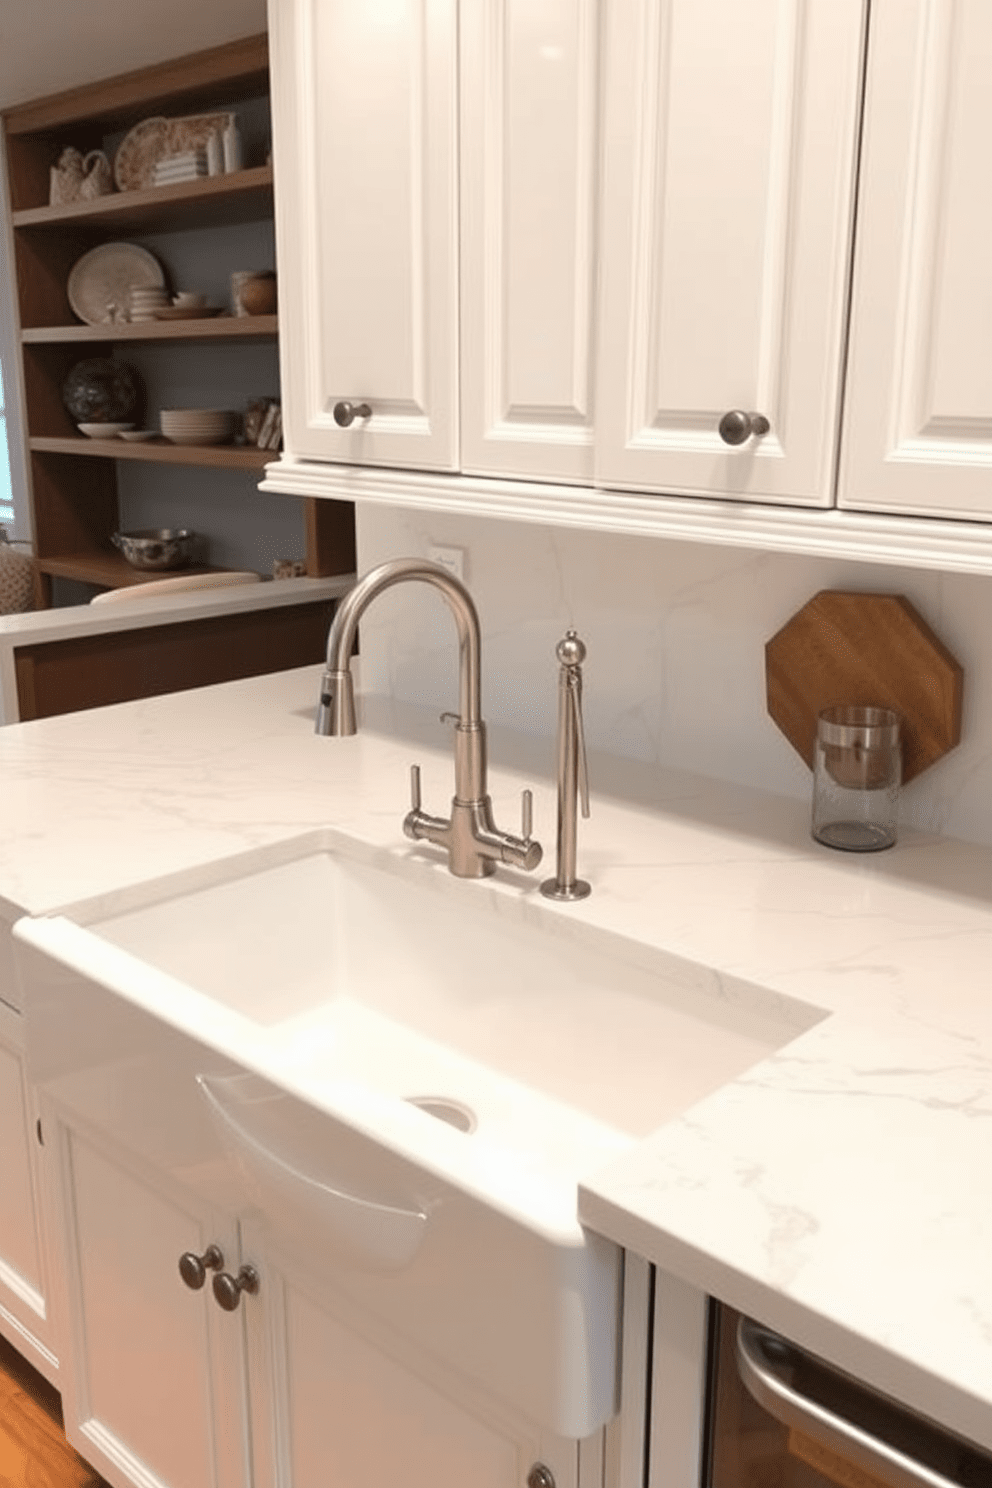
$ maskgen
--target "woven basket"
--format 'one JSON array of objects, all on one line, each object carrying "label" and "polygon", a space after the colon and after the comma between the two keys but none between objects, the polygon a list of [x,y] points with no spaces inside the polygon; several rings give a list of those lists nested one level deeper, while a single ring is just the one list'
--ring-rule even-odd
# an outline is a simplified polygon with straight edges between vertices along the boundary
[{"label": "woven basket", "polygon": [[10,543],[4,529],[0,526],[0,615],[28,612],[33,608],[34,588],[34,563],[29,555],[20,551]]}]

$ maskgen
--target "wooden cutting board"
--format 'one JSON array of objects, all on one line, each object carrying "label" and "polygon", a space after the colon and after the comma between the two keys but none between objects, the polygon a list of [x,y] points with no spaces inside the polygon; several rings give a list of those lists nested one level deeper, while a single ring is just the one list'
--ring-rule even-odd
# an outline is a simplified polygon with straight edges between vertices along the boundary
[{"label": "wooden cutting board", "polygon": [[903,781],[911,780],[955,746],[960,741],[963,677],[961,666],[904,596],[824,590],[818,593],[767,642],[765,650],[768,713],[812,770],[817,716],[823,708],[837,704],[889,707],[902,717]]}]

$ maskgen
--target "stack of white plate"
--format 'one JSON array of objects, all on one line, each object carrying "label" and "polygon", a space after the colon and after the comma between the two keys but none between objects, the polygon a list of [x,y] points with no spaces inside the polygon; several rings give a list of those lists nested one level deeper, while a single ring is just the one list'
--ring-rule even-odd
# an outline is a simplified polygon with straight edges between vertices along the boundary
[{"label": "stack of white plate", "polygon": [[129,312],[131,322],[142,322],[155,320],[155,311],[169,306],[169,295],[164,286],[147,286],[133,285],[129,292]]},{"label": "stack of white plate", "polygon": [[211,445],[228,443],[234,435],[236,416],[233,411],[210,409],[162,409],[160,417],[160,424],[162,435],[174,443],[189,445]]},{"label": "stack of white plate", "polygon": [[205,149],[196,149],[169,156],[155,162],[153,180],[155,186],[161,186],[198,179],[208,174],[208,163]]}]

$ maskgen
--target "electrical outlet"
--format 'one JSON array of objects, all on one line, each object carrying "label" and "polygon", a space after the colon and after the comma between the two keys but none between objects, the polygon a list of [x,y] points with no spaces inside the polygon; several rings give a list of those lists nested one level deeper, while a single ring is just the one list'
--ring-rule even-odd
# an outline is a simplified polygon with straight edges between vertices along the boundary
[{"label": "electrical outlet", "polygon": [[446,569],[449,573],[460,581],[465,582],[466,549],[452,546],[433,545],[428,550],[428,558]]}]

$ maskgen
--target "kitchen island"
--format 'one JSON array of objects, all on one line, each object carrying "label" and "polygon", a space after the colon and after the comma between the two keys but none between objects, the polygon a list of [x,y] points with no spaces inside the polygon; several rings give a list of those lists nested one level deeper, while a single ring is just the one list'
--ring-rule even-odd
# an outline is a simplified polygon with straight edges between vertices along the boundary
[{"label": "kitchen island", "polygon": [[[582,905],[541,905],[541,914],[618,933],[663,953],[683,980],[709,999],[745,985],[772,1003],[806,1009],[793,1041],[670,1123],[583,1175],[578,1212],[585,1223],[691,1285],[720,1298],[989,1449],[992,1445],[992,1190],[987,1182],[992,1122],[992,853],[980,847],[906,831],[893,851],[868,858],[836,854],[811,842],[803,803],[603,757],[590,760],[594,813],[580,835],[580,869],[595,891]],[[0,730],[4,810],[0,852],[0,916],[7,923],[290,838],[323,824],[375,846],[430,860],[402,837],[409,763],[422,761],[425,801],[442,803],[451,792],[448,741],[432,716],[369,699],[366,726],[354,739],[327,740],[312,733],[320,668],[302,669]],[[492,731],[491,785],[497,819],[513,819],[520,787],[535,786],[535,833],[548,846],[554,839],[553,744]],[[508,875],[502,893],[537,900],[538,876]]]}]

